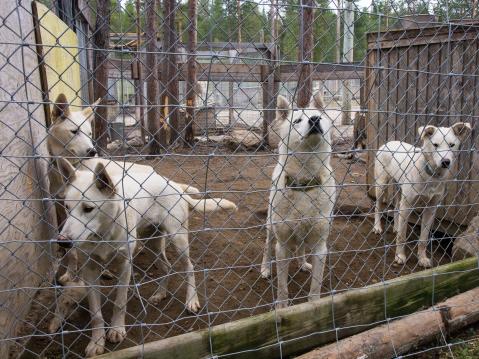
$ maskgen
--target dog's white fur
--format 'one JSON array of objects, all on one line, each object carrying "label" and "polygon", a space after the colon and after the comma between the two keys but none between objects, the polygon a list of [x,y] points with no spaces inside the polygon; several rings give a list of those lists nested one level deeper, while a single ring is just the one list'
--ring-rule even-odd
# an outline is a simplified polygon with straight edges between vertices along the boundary
[{"label": "dog's white fur", "polygon": [[[108,168],[108,172],[112,175],[128,175],[134,177],[139,173],[142,177],[147,176],[154,175],[155,171],[152,167],[128,162],[116,161],[108,159],[96,157],[92,137],[92,121],[95,107],[102,101],[99,99],[93,104],[80,111],[71,111],[68,100],[64,94],[59,94],[52,109],[52,124],[48,130],[47,145],[50,155],[56,157],[63,157],[69,160],[75,166],[80,169],[93,170],[99,161]],[[65,284],[68,282],[74,281],[76,268],[76,254],[74,249],[67,252],[67,266],[66,270],[58,279],[60,283]],[[55,162],[50,174],[50,192],[55,196],[58,194],[63,184],[61,177],[55,167]],[[197,194],[200,192],[195,187],[168,180],[170,185],[176,188],[180,191],[192,194]],[[62,206],[57,206],[57,212],[64,212]],[[64,215],[60,215],[60,219],[63,219]]]},{"label": "dog's white fur", "polygon": [[408,219],[413,209],[418,206],[423,207],[422,216],[421,230],[418,246],[419,265],[423,267],[432,267],[432,260],[427,256],[426,249],[430,230],[435,217],[437,207],[441,202],[445,194],[446,183],[452,176],[456,164],[457,150],[471,131],[471,127],[469,123],[458,122],[451,127],[437,127],[430,125],[418,128],[418,132],[423,143],[421,149],[405,142],[391,141],[380,147],[376,154],[375,168],[376,201],[374,233],[382,233],[381,216],[385,208],[384,197],[386,186],[394,182],[400,187],[400,193],[399,208],[396,208],[394,219],[394,230],[397,232],[395,262],[400,265],[406,263],[405,243]]},{"label": "dog's white fur", "polygon": [[[137,244],[137,233],[147,226],[156,225],[174,246],[187,277],[186,309],[196,313],[200,308],[195,282],[194,269],[189,256],[188,225],[189,209],[201,212],[209,212],[221,209],[236,209],[236,205],[228,200],[218,198],[197,200],[181,192],[166,179],[158,174],[146,175],[136,172],[132,175],[112,175],[102,162],[97,163],[94,171],[77,170],[65,159],[59,158],[58,168],[66,180],[65,203],[69,211],[67,219],[59,236],[62,240],[71,240],[78,253],[79,262],[81,266],[79,276],[90,288],[88,292],[89,305],[92,318],[92,338],[86,349],[87,357],[101,354],[104,350],[105,338],[111,342],[120,342],[126,337],[125,322],[125,315],[132,264],[132,255]],[[102,267],[107,265],[115,266],[119,274],[117,291],[110,328],[105,337],[104,322],[101,312],[101,296],[98,285]],[[157,305],[167,294],[167,283],[171,266],[162,249],[164,242],[158,237],[149,240],[158,254],[155,259],[167,274],[160,280],[158,289],[148,300]]]},{"label": "dog's white fur", "polygon": [[[327,251],[327,239],[329,235],[336,195],[335,181],[330,161],[331,155],[331,122],[324,112],[323,104],[319,94],[314,94],[310,109],[291,110],[289,102],[282,96],[278,97],[278,107],[276,121],[281,121],[279,151],[279,160],[273,172],[268,211],[267,235],[261,270],[262,276],[267,277],[272,273],[270,269],[273,235],[277,241],[275,247],[278,282],[277,308],[288,306],[288,267],[295,250],[299,250],[302,268],[312,270],[312,280],[309,295],[310,300],[319,299]],[[286,176],[299,181],[318,178],[322,184],[307,191],[303,191],[286,186]],[[310,133],[313,126],[309,120],[318,117],[322,133]],[[311,250],[312,267],[305,261],[304,254],[305,246]]]}]

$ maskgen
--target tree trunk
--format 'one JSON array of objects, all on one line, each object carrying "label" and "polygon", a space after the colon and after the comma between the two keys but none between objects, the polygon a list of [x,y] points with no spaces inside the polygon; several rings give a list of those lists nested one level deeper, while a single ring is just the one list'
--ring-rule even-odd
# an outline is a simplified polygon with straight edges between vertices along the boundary
[{"label": "tree trunk", "polygon": [[145,0],[146,20],[146,48],[147,52],[146,57],[146,67],[148,75],[146,80],[147,86],[147,102],[148,106],[147,111],[147,126],[149,138],[149,154],[159,154],[162,148],[161,144],[160,127],[160,118],[157,103],[158,105],[158,82],[157,59],[157,35],[158,31],[157,20],[157,4],[156,0]]},{"label": "tree trunk", "polygon": [[192,146],[194,139],[193,126],[194,116],[194,112],[196,105],[196,99],[197,95],[195,92],[197,81],[197,65],[196,61],[197,43],[197,0],[189,0],[188,5],[188,15],[189,21],[187,50],[188,54],[187,61],[187,71],[186,94],[186,102],[185,137],[185,146]]},{"label": "tree trunk", "polygon": [[311,75],[312,69],[312,65],[308,62],[312,62],[313,38],[313,25],[312,27],[314,13],[313,8],[314,3],[313,0],[301,0],[301,7],[300,9],[301,13],[300,30],[299,45],[300,53],[299,51],[298,61],[303,63],[301,65],[300,80],[297,84],[298,88],[297,104],[299,108],[308,107],[312,93],[312,79]]},{"label": "tree trunk", "polygon": [[99,106],[95,113],[94,128],[94,137],[99,153],[104,153],[107,146],[108,110],[105,105],[108,93],[108,68],[107,64],[109,44],[110,20],[110,0],[98,1],[95,31],[93,39],[94,49],[94,86],[95,99],[102,98],[102,106]]},{"label": "tree trunk", "polygon": [[170,145],[174,144],[181,135],[181,130],[179,127],[179,113],[178,109],[179,101],[179,85],[177,53],[178,36],[175,25],[176,5],[176,0],[164,0],[164,47],[166,54],[166,96],[167,100],[164,102],[165,108],[165,121],[169,118],[169,143]]}]

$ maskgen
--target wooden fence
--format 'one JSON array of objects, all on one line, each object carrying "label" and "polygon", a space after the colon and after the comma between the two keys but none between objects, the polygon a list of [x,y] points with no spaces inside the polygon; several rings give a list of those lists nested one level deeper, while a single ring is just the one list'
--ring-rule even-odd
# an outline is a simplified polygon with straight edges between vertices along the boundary
[{"label": "wooden fence", "polygon": [[[365,75],[368,113],[367,118],[368,156],[368,175],[369,195],[375,196],[373,175],[375,150],[385,143],[392,140],[401,140],[412,144],[419,145],[417,130],[419,126],[429,124],[444,126],[449,126],[458,121],[468,121],[474,127],[471,138],[461,146],[464,151],[459,156],[457,181],[453,180],[447,186],[447,196],[443,204],[447,207],[441,209],[436,218],[440,220],[444,218],[451,224],[466,225],[477,212],[478,192],[478,161],[474,149],[479,143],[477,134],[479,109],[477,98],[479,94],[479,27],[468,24],[457,24],[450,26],[434,26],[418,29],[406,29],[368,34],[367,69]],[[390,191],[388,201],[392,200]]]}]

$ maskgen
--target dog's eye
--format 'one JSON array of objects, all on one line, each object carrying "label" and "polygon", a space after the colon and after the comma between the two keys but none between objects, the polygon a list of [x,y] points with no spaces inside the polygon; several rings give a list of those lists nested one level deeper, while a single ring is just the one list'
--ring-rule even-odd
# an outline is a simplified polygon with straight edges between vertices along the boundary
[{"label": "dog's eye", "polygon": [[433,145],[435,148],[439,147],[439,144],[435,143]]},{"label": "dog's eye", "polygon": [[293,124],[297,124],[297,123],[301,122],[301,120],[303,119],[299,118],[295,120],[294,119]]},{"label": "dog's eye", "polygon": [[71,133],[75,135],[77,134],[79,130],[77,129],[73,130],[71,130]]},{"label": "dog's eye", "polygon": [[450,143],[449,146],[451,148],[452,148],[456,145],[454,143]]},{"label": "dog's eye", "polygon": [[85,207],[84,205],[83,210],[85,213],[89,213],[93,211],[94,207],[86,206]]}]

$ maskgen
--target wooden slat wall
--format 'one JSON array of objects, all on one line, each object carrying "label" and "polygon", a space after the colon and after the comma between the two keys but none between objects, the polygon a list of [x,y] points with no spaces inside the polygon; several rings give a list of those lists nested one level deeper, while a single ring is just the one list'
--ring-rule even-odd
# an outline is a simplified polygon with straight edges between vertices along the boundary
[{"label": "wooden slat wall", "polygon": [[[458,121],[469,121],[474,127],[473,137],[462,146],[462,150],[470,150],[474,144],[479,147],[477,116],[479,116],[479,105],[476,97],[479,93],[478,75],[479,55],[479,29],[468,26],[456,26],[449,35],[447,27],[436,27],[385,32],[380,34],[372,33],[368,35],[367,69],[365,79],[368,92],[367,106],[369,110],[367,121],[368,148],[372,150],[368,154],[368,176],[369,194],[374,197],[374,150],[390,140],[400,140],[419,146],[420,142],[417,133],[418,126],[429,124],[440,126],[449,126]],[[438,219],[444,219],[456,225],[465,225],[477,214],[479,198],[478,192],[479,186],[472,181],[479,179],[476,155],[471,151],[463,151],[459,156],[457,180],[452,180],[448,185],[443,207],[438,214]],[[388,203],[392,200],[392,191],[389,191]]]}]

